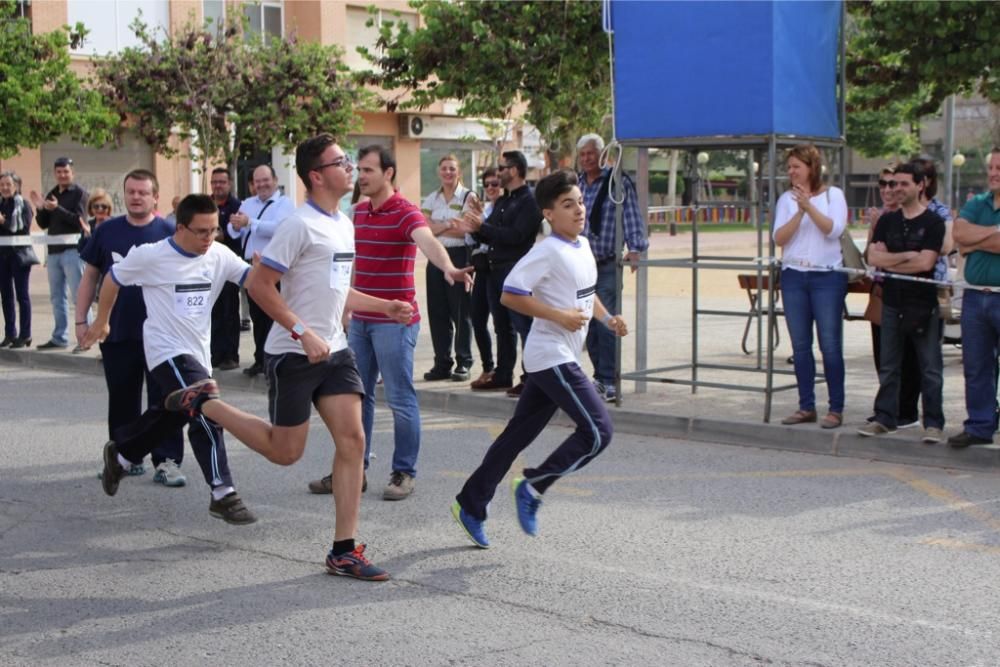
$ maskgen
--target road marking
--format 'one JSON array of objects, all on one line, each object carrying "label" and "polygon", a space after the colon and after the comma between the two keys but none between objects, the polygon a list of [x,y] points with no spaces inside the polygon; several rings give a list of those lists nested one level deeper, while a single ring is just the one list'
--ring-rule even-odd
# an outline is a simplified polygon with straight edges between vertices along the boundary
[{"label": "road marking", "polygon": [[979,505],[967,500],[944,488],[920,477],[907,470],[900,468],[889,469],[885,474],[938,501],[955,511],[966,515],[986,525],[994,531],[1000,533],[1000,519]]},{"label": "road marking", "polygon": [[931,538],[920,541],[920,544],[931,546],[936,546],[945,548],[993,554],[1000,554],[1000,546],[986,545],[945,538]]}]

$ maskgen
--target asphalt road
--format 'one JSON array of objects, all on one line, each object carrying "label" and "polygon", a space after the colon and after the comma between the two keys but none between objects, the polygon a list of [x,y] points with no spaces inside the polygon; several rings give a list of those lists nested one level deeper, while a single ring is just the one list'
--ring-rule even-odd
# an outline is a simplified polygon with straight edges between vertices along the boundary
[{"label": "asphalt road", "polygon": [[[378,492],[390,472],[391,422],[380,408],[371,490],[363,497],[361,536],[373,560],[394,575],[387,583],[369,583],[328,576],[321,565],[332,534],[331,498],[307,494],[305,484],[328,468],[333,444],[316,419],[304,460],[289,468],[274,466],[233,440],[228,449],[238,488],[261,521],[250,527],[231,527],[207,514],[209,496],[190,451],[184,464],[189,486],[171,490],[152,483],[150,474],[125,480],[116,498],[105,497],[95,476],[106,431],[104,386],[101,377],[0,366],[0,665],[408,665],[915,665],[1000,666],[1000,477],[622,434],[596,463],[553,487],[541,509],[539,538],[521,534],[506,487],[497,494],[488,527],[494,548],[475,550],[449,517],[449,502],[503,423],[428,412],[416,493],[403,503],[384,502]],[[569,431],[553,426],[524,456],[534,464]],[[264,397],[233,392],[226,396],[238,406],[264,415]]]}]

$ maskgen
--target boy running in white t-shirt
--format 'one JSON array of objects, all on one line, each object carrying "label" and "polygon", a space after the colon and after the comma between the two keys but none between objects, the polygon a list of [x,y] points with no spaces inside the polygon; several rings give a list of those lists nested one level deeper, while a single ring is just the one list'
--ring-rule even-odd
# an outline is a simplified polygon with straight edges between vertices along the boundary
[{"label": "boy running in white t-shirt", "polygon": [[[210,377],[210,325],[212,308],[226,281],[242,285],[250,268],[226,246],[213,242],[219,229],[218,208],[210,196],[189,194],[177,207],[176,231],[172,237],[136,247],[109,269],[101,290],[97,318],[87,331],[81,344],[87,348],[110,334],[110,317],[121,287],[140,286],[147,311],[143,331],[144,355],[150,374],[164,395]],[[211,515],[237,525],[253,523],[257,519],[246,507],[234,488],[228,466],[222,430],[217,424],[201,416],[190,416],[166,411],[162,405],[153,405],[135,421],[115,430],[104,449],[103,489],[110,496],[115,495],[122,477],[131,466],[137,464],[166,436],[188,423],[188,436],[207,483],[212,487],[209,509]]]},{"label": "boy running in white t-shirt", "polygon": [[411,304],[364,295],[350,287],[355,248],[353,223],[338,210],[341,198],[353,189],[353,164],[330,134],[322,134],[300,143],[296,153],[296,169],[308,192],[308,201],[282,222],[247,281],[250,296],[274,321],[265,344],[270,423],[219,401],[218,386],[210,379],[170,394],[165,401],[167,409],[207,415],[256,452],[277,464],[290,465],[302,457],[307,440],[311,410],[314,404],[335,442],[332,482],[336,516],[333,543],[325,562],[328,573],[382,582],[390,575],[370,562],[364,554],[365,544],[356,544],[363,479],[365,440],[361,414],[365,391],[342,325],[344,308],[381,313],[405,325],[413,316]]},{"label": "boy running in white t-shirt", "polygon": [[596,295],[597,268],[587,240],[581,236],[585,221],[585,209],[575,173],[561,170],[539,181],[534,195],[553,233],[535,246],[514,267],[503,285],[502,305],[535,319],[525,344],[523,363],[528,377],[513,416],[502,434],[494,441],[477,470],[470,476],[452,506],[453,516],[476,546],[486,548],[490,544],[484,529],[487,507],[498,485],[517,457],[542,431],[558,409],[562,409],[578,427],[538,468],[527,468],[511,484],[520,525],[528,535],[537,535],[537,515],[543,493],[559,478],[586,465],[610,444],[613,428],[604,402],[578,363],[591,317],[595,316],[620,337],[628,333],[622,317],[608,313]]}]

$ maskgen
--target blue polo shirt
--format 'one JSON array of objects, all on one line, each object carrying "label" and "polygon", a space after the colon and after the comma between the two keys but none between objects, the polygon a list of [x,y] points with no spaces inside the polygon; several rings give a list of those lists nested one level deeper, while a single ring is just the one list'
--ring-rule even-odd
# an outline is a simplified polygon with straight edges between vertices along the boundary
[{"label": "blue polo shirt", "polygon": [[[102,278],[114,264],[129,254],[132,248],[149,243],[154,243],[173,235],[175,227],[162,218],[157,217],[149,224],[140,227],[130,224],[125,216],[119,216],[105,221],[97,228],[81,254],[82,260],[97,268]],[[121,287],[110,317],[110,332],[106,342],[143,341],[142,328],[147,314],[140,286]]]},{"label": "blue polo shirt", "polygon": [[[965,280],[973,285],[990,286],[1000,286],[1000,254],[982,251],[974,251],[966,257],[966,262],[964,272]],[[971,223],[988,227],[1000,227],[1000,210],[994,207],[994,193],[987,191],[966,202],[962,208],[959,217]]]}]

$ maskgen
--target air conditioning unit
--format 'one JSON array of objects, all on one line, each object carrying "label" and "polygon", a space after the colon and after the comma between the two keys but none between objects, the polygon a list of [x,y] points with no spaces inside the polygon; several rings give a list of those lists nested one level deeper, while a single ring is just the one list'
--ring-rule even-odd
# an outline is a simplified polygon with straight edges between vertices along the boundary
[{"label": "air conditioning unit", "polygon": [[419,115],[401,114],[399,117],[400,129],[399,133],[401,137],[414,139],[421,138],[425,131],[426,122],[425,118]]}]

